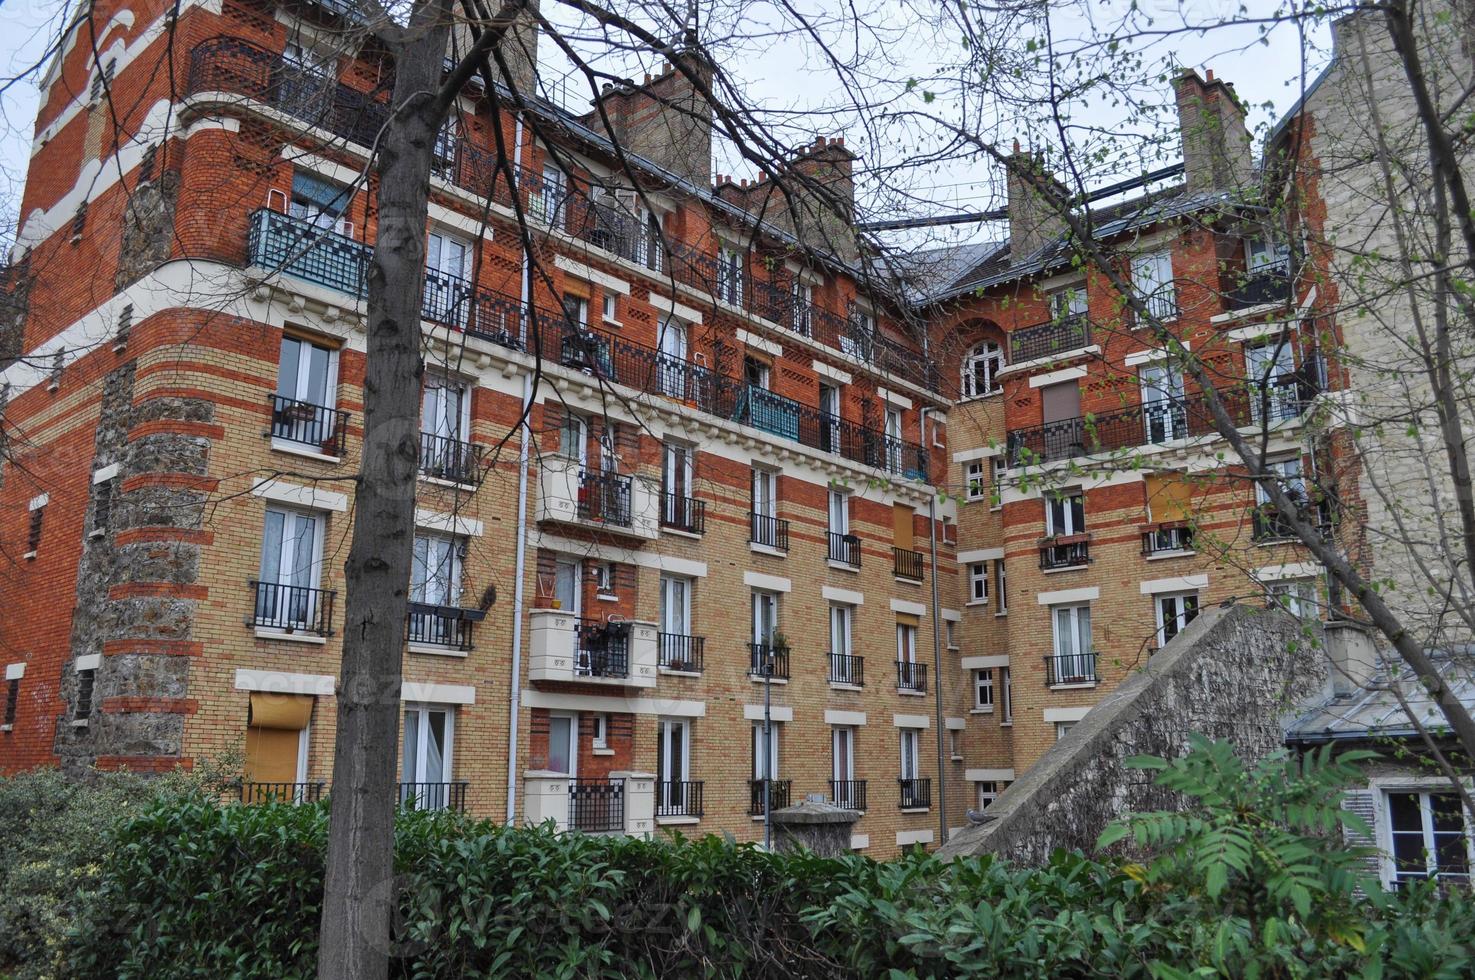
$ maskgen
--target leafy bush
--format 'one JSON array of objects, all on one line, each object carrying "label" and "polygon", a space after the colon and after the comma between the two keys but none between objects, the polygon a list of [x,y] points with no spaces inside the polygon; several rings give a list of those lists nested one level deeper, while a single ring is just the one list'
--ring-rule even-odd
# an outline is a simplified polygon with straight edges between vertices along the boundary
[{"label": "leafy bush", "polygon": [[[1464,893],[1441,897],[1419,888],[1395,895],[1359,890],[1357,856],[1342,849],[1337,791],[1350,770],[1322,755],[1302,761],[1280,756],[1246,769],[1221,745],[1199,742],[1186,760],[1142,762],[1191,803],[1186,813],[1135,815],[1104,837],[1112,849],[1135,851],[1101,860],[1063,851],[1038,870],[982,858],[946,864],[916,853],[894,861],[771,854],[723,839],[652,841],[555,833],[548,827],[515,830],[450,814],[402,813],[396,827],[398,917],[391,954],[397,977],[906,977],[1140,977],[1467,976],[1474,973],[1475,906]],[[314,971],[328,805],[226,805],[196,796],[163,799],[119,828],[106,846],[101,884],[78,907],[67,970],[78,977],[309,977]]]}]

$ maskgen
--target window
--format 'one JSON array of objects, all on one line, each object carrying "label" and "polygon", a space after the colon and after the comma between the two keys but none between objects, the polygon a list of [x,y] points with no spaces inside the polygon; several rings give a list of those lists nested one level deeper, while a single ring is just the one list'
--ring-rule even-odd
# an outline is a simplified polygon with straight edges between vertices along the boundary
[{"label": "window", "polygon": [[1000,691],[1001,725],[1012,725],[1012,688],[1011,669],[1006,665],[1000,669]]},{"label": "window", "polygon": [[46,503],[43,499],[41,503],[33,503],[30,508],[25,557],[34,558],[38,552],[43,535],[44,517]]},{"label": "window", "polygon": [[751,536],[753,543],[772,548],[784,548],[787,542],[781,539],[779,522],[776,516],[777,473],[773,471],[754,467],[752,471],[751,496],[751,506],[753,517]]},{"label": "window", "polygon": [[19,689],[20,682],[19,678],[12,677],[7,679],[7,684],[3,718],[3,723],[6,730],[13,729],[17,714]]},{"label": "window", "polygon": [[717,295],[719,299],[734,305],[742,306],[744,294],[745,260],[742,252],[728,245],[721,245],[718,251],[717,282]]},{"label": "window", "polygon": [[759,590],[755,590],[751,595],[753,632],[752,643],[762,646],[778,646],[776,640],[780,638],[778,626],[778,597],[776,593]]},{"label": "window", "polygon": [[1157,595],[1154,600],[1157,624],[1157,647],[1161,648],[1172,639],[1197,617],[1199,610],[1199,600],[1196,591],[1186,593],[1167,593]]},{"label": "window", "polygon": [[1003,505],[1002,496],[1003,483],[1001,478],[1004,467],[1003,457],[997,455],[990,458],[990,475],[992,490],[990,498],[991,510],[1001,510]]},{"label": "window", "polygon": [[575,327],[581,332],[587,331],[588,325],[588,301],[585,297],[573,294],[564,294],[561,303],[566,321]]},{"label": "window", "polygon": [[576,775],[578,754],[577,747],[577,717],[571,714],[550,714],[548,720],[548,744],[546,770],[556,773]]},{"label": "window", "polygon": [[288,210],[289,216],[319,231],[333,232],[352,237],[354,227],[343,217],[352,200],[352,190],[299,167],[293,174]]},{"label": "window", "polygon": [[464,327],[472,304],[471,278],[474,252],[470,242],[440,232],[430,232],[427,238],[426,269],[422,297],[422,317],[430,321]]},{"label": "window", "polygon": [[596,591],[601,597],[611,595],[615,592],[615,565],[610,562],[598,562],[592,568]]},{"label": "window", "polygon": [[1088,308],[1086,294],[1084,286],[1074,286],[1057,291],[1049,296],[1049,303],[1053,320],[1064,321],[1086,314]]},{"label": "window", "polygon": [[1469,882],[1472,844],[1470,830],[1465,820],[1459,796],[1453,792],[1414,790],[1396,790],[1385,793],[1392,858],[1392,880],[1395,887],[1405,882],[1432,878],[1462,883]]},{"label": "window", "polygon": [[1252,272],[1285,263],[1289,256],[1289,244],[1271,241],[1261,238],[1252,238],[1245,241],[1246,267]]},{"label": "window", "polygon": [[756,358],[745,356],[743,364],[744,382],[751,387],[766,390],[768,390],[770,382],[770,366]]},{"label": "window", "polygon": [[1317,585],[1313,578],[1279,580],[1267,584],[1266,589],[1271,601],[1277,603],[1301,620],[1313,620],[1319,618],[1318,594]]},{"label": "window", "polygon": [[900,473],[902,468],[903,438],[903,422],[901,410],[888,407],[885,411],[884,422],[884,433],[887,451],[886,458],[886,467],[889,472]]},{"label": "window", "polygon": [[1165,250],[1135,257],[1131,260],[1131,272],[1133,287],[1151,315],[1161,320],[1175,319],[1178,314],[1170,251]]},{"label": "window", "polygon": [[445,119],[440,128],[433,143],[431,163],[431,172],[434,176],[454,181],[461,133],[460,118],[453,114]]},{"label": "window", "polygon": [[[847,783],[855,780],[854,752],[855,744],[855,728],[846,726],[837,726],[832,729],[832,779],[838,783]],[[835,788],[836,804],[844,805],[840,800],[842,790],[840,786]]]},{"label": "window", "polygon": [[[904,781],[916,781],[920,776],[919,757],[920,730],[911,728],[902,728],[899,733],[900,749],[900,778]],[[905,806],[908,794],[904,791],[903,796]]]},{"label": "window", "polygon": [[897,659],[899,663],[910,664],[916,663],[916,647],[917,625],[899,622],[896,627],[897,645]]},{"label": "window", "polygon": [[71,240],[75,242],[79,240],[85,230],[87,215],[87,202],[83,201],[74,213],[71,224]]},{"label": "window", "polygon": [[661,718],[658,724],[657,781],[660,785],[657,802],[657,806],[677,813],[685,810],[686,784],[690,777],[690,721],[682,718]]},{"label": "window", "polygon": [[973,672],[975,703],[975,710],[991,713],[994,709],[994,681],[992,669],[980,669]]},{"label": "window", "polygon": [[813,300],[813,288],[809,283],[797,278],[791,284],[791,320],[789,325],[795,332],[807,337],[811,333]]},{"label": "window", "polygon": [[998,381],[998,376],[1004,365],[1004,357],[1002,347],[994,341],[984,341],[968,352],[963,364],[962,397],[966,398],[979,397],[995,393],[1001,390]]},{"label": "window", "polygon": [[576,559],[559,558],[555,560],[554,583],[554,597],[560,609],[568,611],[576,617],[582,612],[582,563]]},{"label": "window", "polygon": [[89,98],[91,102],[98,102],[104,90],[110,86],[116,72],[116,59],[110,58],[105,64],[101,71],[94,71],[89,90]]},{"label": "window", "polygon": [[969,604],[986,604],[988,600],[988,570],[986,561],[968,564],[969,594]]},{"label": "window", "polygon": [[534,217],[549,223],[555,223],[568,195],[568,176],[555,164],[545,164],[542,172],[541,193],[533,197],[530,202],[530,208]]},{"label": "window", "polygon": [[944,630],[944,638],[946,646],[952,651],[958,648],[956,633],[957,624],[955,620],[948,619],[943,620]]},{"label": "window", "polygon": [[452,757],[454,709],[448,706],[426,705],[406,705],[403,722],[403,751],[401,763],[401,802],[419,809],[444,809],[451,805]]},{"label": "window", "polygon": [[663,507],[662,518],[665,524],[681,530],[699,532],[697,509],[694,503],[694,453],[690,447],[679,443],[666,443],[664,447],[662,477]]},{"label": "window", "polygon": [[455,607],[459,605],[465,544],[462,540],[448,536],[417,533],[414,539],[410,599],[413,603],[442,607]]},{"label": "window", "polygon": [[853,658],[853,637],[854,607],[842,604],[831,604],[829,611],[829,683],[859,686],[863,683],[862,666],[858,658]]},{"label": "window", "polygon": [[960,733],[957,729],[949,729],[947,733],[950,759],[955,762],[963,760]]},{"label": "window", "polygon": [[832,535],[849,535],[849,494],[842,490],[830,489],[828,495],[828,505],[829,530]]},{"label": "window", "polygon": [[431,449],[438,452],[443,440],[466,442],[466,427],[470,399],[465,385],[441,376],[432,375],[427,378],[422,399],[422,413],[421,422],[422,432],[433,437]]},{"label": "window", "polygon": [[250,799],[279,799],[300,800],[309,799],[310,788],[302,783],[307,779],[309,730],[315,699],[309,695],[250,693],[244,749],[243,774]]},{"label": "window", "polygon": [[677,636],[689,636],[691,631],[691,579],[672,575],[662,575],[660,582],[660,624],[661,632]]},{"label": "window", "polygon": [[987,495],[987,490],[984,480],[984,465],[981,460],[967,463],[965,467],[965,495],[967,500],[976,501],[984,499]]},{"label": "window", "polygon": [[617,296],[615,292],[607,290],[603,293],[602,304],[602,316],[605,321],[611,323],[618,324],[617,311]]},{"label": "window", "polygon": [[324,520],[319,514],[269,506],[265,512],[260,576],[256,586],[255,625],[289,631],[300,629],[320,633],[326,626],[319,621],[324,605],[322,594],[319,590]]},{"label": "window", "polygon": [[572,413],[566,413],[562,420],[560,429],[558,455],[576,461],[582,469],[587,464],[587,424],[582,416]]},{"label": "window", "polygon": [[1156,363],[1138,368],[1146,442],[1157,445],[1187,435],[1183,380],[1181,373],[1168,363]]},{"label": "window", "polygon": [[1088,684],[1096,682],[1095,655],[1092,647],[1090,606],[1086,604],[1050,606],[1053,635],[1053,655],[1047,661],[1047,680],[1050,685],[1069,684]]},{"label": "window", "polygon": [[819,389],[818,407],[820,414],[820,449],[831,452],[842,452],[840,421],[841,410],[840,405],[840,389],[834,385],[820,384]]},{"label": "window", "polygon": [[876,333],[876,318],[871,312],[852,306],[849,315],[849,330],[840,339],[840,348],[841,352],[864,363],[871,363],[874,351],[874,340]]},{"label": "window", "polygon": [[592,746],[597,749],[607,748],[609,732],[609,716],[603,712],[592,714],[590,721],[590,730]]},{"label": "window", "polygon": [[92,528],[92,536],[101,536],[109,526],[116,482],[116,477],[109,477],[94,482],[94,504]]},{"label": "window", "polygon": [[[1292,537],[1296,532],[1271,501],[1262,481],[1257,481],[1255,485],[1256,507],[1254,514],[1254,539],[1259,540],[1268,540]],[[1303,508],[1308,501],[1300,456],[1290,458],[1266,463],[1266,479],[1274,479],[1291,499]]]},{"label": "window", "polygon": [[1007,614],[1007,601],[1006,582],[1005,561],[1002,557],[994,560],[995,584],[995,592],[997,608],[996,615],[1002,616]]},{"label": "window", "polygon": [[1047,496],[1045,502],[1047,536],[1061,536],[1078,534],[1085,532],[1083,494],[1079,492]]},{"label": "window", "polygon": [[672,316],[666,316],[661,319],[658,339],[661,385],[661,393],[673,398],[686,398],[686,380],[688,369],[688,335],[686,325],[680,320]]},{"label": "window", "polygon": [[779,758],[780,723],[771,722],[765,734],[764,721],[754,721],[751,731],[752,739],[753,779],[776,779],[780,771]]},{"label": "window", "polygon": [[1064,739],[1077,722],[1057,722],[1055,725],[1055,732],[1057,741]]},{"label": "window", "polygon": [[89,719],[93,711],[96,669],[85,669],[76,671],[76,680],[77,684],[74,717],[77,720]]},{"label": "window", "polygon": [[991,781],[981,781],[976,783],[977,803],[979,811],[986,811],[991,804],[996,800],[1004,784]]},{"label": "window", "polygon": [[278,84],[278,107],[291,114],[313,120],[320,119],[326,106],[332,104],[329,95],[337,74],[336,55],[332,52],[316,50],[298,38],[287,43],[283,53],[283,70]]},{"label": "window", "polygon": [[281,345],[278,371],[276,412],[273,419],[273,436],[311,444],[319,444],[337,425],[331,417],[336,400],[337,351],[293,336],[284,336]]},{"label": "window", "polygon": [[1301,406],[1301,394],[1295,373],[1294,354],[1289,343],[1278,339],[1260,344],[1247,345],[1244,349],[1248,390],[1252,421],[1256,424],[1278,422],[1298,417]]}]

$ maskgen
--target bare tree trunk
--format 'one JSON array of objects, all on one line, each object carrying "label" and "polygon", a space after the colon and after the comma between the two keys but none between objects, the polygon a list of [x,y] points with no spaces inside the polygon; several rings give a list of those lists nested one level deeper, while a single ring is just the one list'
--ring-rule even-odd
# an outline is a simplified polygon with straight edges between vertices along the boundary
[{"label": "bare tree trunk", "polygon": [[437,100],[450,25],[448,16],[437,16],[397,45],[393,113],[379,145],[377,237],[368,275],[368,335],[364,389],[364,443],[356,493],[354,531],[345,571],[347,593],[325,892],[321,923],[318,977],[346,980],[377,980],[387,977],[393,901],[393,842],[401,672],[411,570],[421,388],[420,317],[431,150],[443,111]]}]

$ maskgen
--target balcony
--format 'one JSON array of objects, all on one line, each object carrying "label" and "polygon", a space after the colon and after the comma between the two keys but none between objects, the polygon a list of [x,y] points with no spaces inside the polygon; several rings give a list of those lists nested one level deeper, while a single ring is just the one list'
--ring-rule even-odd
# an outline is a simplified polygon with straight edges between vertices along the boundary
[{"label": "balcony", "polygon": [[785,552],[789,549],[789,521],[754,512],[749,512],[750,524],[750,543]]},{"label": "balcony", "polygon": [[614,623],[580,620],[565,610],[535,609],[530,612],[529,679],[533,681],[574,682],[621,687],[647,688],[656,686],[658,672],[657,631],[654,624],[636,621]]},{"label": "balcony", "polygon": [[701,818],[704,813],[703,795],[704,783],[700,781],[657,781],[656,786],[655,814],[657,818],[668,817]]},{"label": "balcony", "polygon": [[1194,548],[1194,535],[1192,526],[1181,522],[1170,522],[1148,528],[1142,531],[1142,554],[1148,557],[1166,554],[1192,552]]},{"label": "balcony", "polygon": [[829,664],[827,681],[831,684],[860,687],[864,685],[863,657],[846,654],[840,654],[830,653],[828,657]]},{"label": "balcony", "polygon": [[786,646],[777,646],[761,643],[749,643],[750,654],[749,675],[754,678],[772,680],[788,680],[790,676],[789,668],[790,648]]},{"label": "balcony", "polygon": [[407,618],[407,640],[411,647],[429,647],[451,651],[468,652],[472,649],[472,634],[473,624],[484,619],[485,613],[481,610],[435,605],[411,601]]},{"label": "balcony", "polygon": [[925,664],[911,661],[898,661],[896,665],[897,669],[897,691],[918,694],[924,694],[927,689],[927,670]]},{"label": "balcony", "polygon": [[677,494],[662,492],[661,497],[661,527],[696,535],[705,534],[705,501]]},{"label": "balcony", "polygon": [[1226,274],[1222,293],[1224,305],[1228,310],[1235,311],[1268,304],[1283,304],[1289,302],[1291,295],[1290,259],[1282,259],[1248,271]]},{"label": "balcony", "polygon": [[691,635],[660,632],[658,636],[658,664],[661,669],[683,673],[702,673],[704,666],[704,637]]},{"label": "balcony", "polygon": [[634,480],[626,475],[585,470],[576,459],[551,454],[541,460],[540,471],[538,520],[563,522],[595,527],[617,534],[654,540],[659,534],[659,496],[642,480]]},{"label": "balcony", "polygon": [[834,806],[844,810],[863,811],[867,808],[866,794],[867,786],[866,780],[855,780],[831,780],[829,784],[831,800]]},{"label": "balcony", "polygon": [[852,568],[859,568],[861,564],[861,541],[857,535],[831,532],[828,535],[828,560]]},{"label": "balcony", "polygon": [[1091,344],[1091,324],[1083,313],[1053,320],[1011,332],[1008,337],[1009,353],[1009,364],[1016,364],[1055,357],[1065,353],[1087,347]]},{"label": "balcony", "polygon": [[1089,552],[1090,534],[1081,533],[1069,535],[1056,535],[1040,539],[1038,543],[1039,551],[1039,566],[1041,570],[1048,571],[1085,567],[1091,560]]},{"label": "balcony", "polygon": [[247,265],[259,269],[280,272],[358,298],[366,296],[366,273],[372,253],[370,246],[312,222],[262,207],[250,215],[247,244]]},{"label": "balcony", "polygon": [[321,637],[331,636],[333,632],[333,608],[336,595],[334,591],[282,583],[275,583],[250,580],[249,587],[255,603],[247,624],[262,630],[290,635],[305,634]]},{"label": "balcony", "polygon": [[[1273,504],[1267,502],[1257,505],[1251,513],[1252,521],[1252,540],[1257,543],[1271,543],[1297,540],[1298,536],[1291,522],[1283,516]],[[1304,500],[1304,494],[1294,494],[1299,500],[1298,511],[1301,518],[1314,526],[1324,540],[1329,539],[1333,530],[1332,508],[1326,500],[1312,504]]]},{"label": "balcony", "polygon": [[483,450],[481,446],[456,439],[422,431],[420,439],[419,471],[422,476],[465,486],[477,486],[481,483],[483,464]]},{"label": "balcony", "polygon": [[623,779],[594,778],[573,778],[569,780],[567,828],[587,833],[606,833],[623,832],[625,828],[625,784]]},{"label": "balcony", "polygon": [[277,802],[302,804],[318,802],[322,797],[325,786],[325,782],[242,782],[239,786],[239,799],[242,804]]},{"label": "balcony", "polygon": [[283,397],[279,395],[269,395],[268,400],[271,412],[269,434],[273,440],[294,444],[310,451],[338,459],[344,455],[349,414],[329,407]]},{"label": "balcony", "polygon": [[931,805],[931,778],[909,778],[903,777],[898,779],[899,787],[899,808],[903,810],[916,810],[929,809]]},{"label": "balcony", "polygon": [[800,403],[758,386],[749,384],[740,390],[732,418],[759,430],[795,441],[800,441],[800,416],[802,407]]},{"label": "balcony", "polygon": [[792,781],[772,779],[749,779],[750,799],[749,815],[754,816],[763,816],[769,812],[787,807],[789,803]]},{"label": "balcony", "polygon": [[897,578],[915,582],[923,581],[925,567],[923,553],[916,551],[893,546],[894,566],[894,573]]},{"label": "balcony", "polygon": [[1046,682],[1049,687],[1094,685],[1097,681],[1097,653],[1093,651],[1086,653],[1081,653],[1050,655],[1043,658],[1046,676]]},{"label": "balcony", "polygon": [[[1098,453],[1113,452],[1180,439],[1218,435],[1204,395],[1197,393],[1176,397],[1171,403],[1157,402],[1053,422],[1045,425],[1009,431],[1007,439],[1007,454],[1010,466],[1034,465]],[[1315,363],[1309,363],[1304,371],[1274,380],[1267,385],[1243,384],[1216,391],[1227,413],[1238,427],[1274,425],[1300,419],[1323,386],[1314,378]]]},{"label": "balcony", "polygon": [[466,796],[469,783],[465,781],[453,782],[403,782],[399,784],[398,801],[402,808],[418,810],[451,810],[464,813]]}]

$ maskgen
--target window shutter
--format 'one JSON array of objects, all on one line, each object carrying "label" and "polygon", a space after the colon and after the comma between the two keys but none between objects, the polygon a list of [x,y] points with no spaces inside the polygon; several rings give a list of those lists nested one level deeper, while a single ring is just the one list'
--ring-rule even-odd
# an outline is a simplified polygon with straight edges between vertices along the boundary
[{"label": "window shutter", "polygon": [[[1341,803],[1341,808],[1360,817],[1367,825],[1370,830],[1374,830],[1376,823],[1376,799],[1374,790],[1349,790],[1344,793]],[[1376,841],[1374,836],[1362,834],[1344,826],[1343,832],[1344,840],[1349,847],[1376,849]],[[1375,850],[1364,857],[1364,867],[1368,874],[1378,876],[1380,872],[1379,856]]]},{"label": "window shutter", "polygon": [[895,547],[907,550],[912,550],[914,541],[913,518],[913,508],[900,504],[895,504],[893,508],[894,538]]},{"label": "window shutter", "polygon": [[1051,423],[1081,417],[1079,381],[1073,380],[1067,382],[1041,387],[1043,406],[1043,423],[1047,425]]},{"label": "window shutter", "polygon": [[1168,474],[1150,474],[1145,477],[1146,499],[1150,519],[1156,523],[1185,522],[1191,518],[1193,486],[1179,474]]},{"label": "window shutter", "polygon": [[920,618],[918,615],[899,612],[895,613],[897,626],[909,626],[915,628],[920,626]]}]

